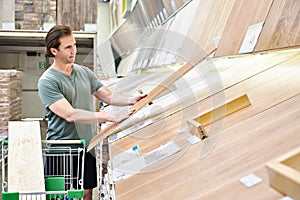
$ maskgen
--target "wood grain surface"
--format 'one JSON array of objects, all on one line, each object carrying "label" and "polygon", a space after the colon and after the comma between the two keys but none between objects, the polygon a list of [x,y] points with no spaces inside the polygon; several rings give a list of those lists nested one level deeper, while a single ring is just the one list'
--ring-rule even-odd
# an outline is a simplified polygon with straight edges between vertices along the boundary
[{"label": "wood grain surface", "polygon": [[[235,0],[224,1],[220,0],[216,0],[212,1],[206,1],[212,3],[207,11],[206,16],[202,19],[197,19],[196,24],[204,23],[203,24],[199,30],[198,28],[199,36],[196,41],[197,41],[201,44],[206,44],[203,46],[206,46],[208,41],[213,41],[217,36],[221,36],[223,32],[233,7]],[[202,10],[205,9],[205,6],[201,7]]]},{"label": "wood grain surface", "polygon": [[[165,176],[164,178],[176,177],[176,180],[170,179],[166,182],[175,182],[165,190],[157,191],[160,198],[165,199],[177,197],[176,198],[199,199],[199,193],[207,193],[224,184],[230,180],[234,180],[238,181],[241,177],[246,176],[259,166],[264,167],[264,163],[278,155],[289,151],[299,145],[299,141],[294,141],[299,135],[300,127],[295,119],[300,116],[300,110],[295,107],[299,103],[300,97],[299,95],[258,115],[257,115],[224,132],[218,143],[209,156],[204,159],[199,161],[199,157],[195,163],[189,165],[185,168],[169,174],[172,176]],[[261,194],[257,194],[253,193],[244,199],[253,199],[256,195],[261,198]],[[272,188],[266,186],[264,194],[267,197]],[[224,139],[230,141],[229,145],[223,146]],[[223,194],[224,196],[220,199],[230,199],[230,195]],[[161,186],[167,183],[158,181],[157,183]],[[187,157],[180,162],[184,162],[188,159],[192,159]],[[285,126],[276,126],[279,124],[285,124]],[[197,187],[191,187],[191,185],[197,185]],[[240,193],[240,191],[235,190],[235,192]],[[232,190],[237,189],[232,187]],[[143,190],[138,191],[143,193]],[[200,184],[204,182],[206,184]],[[265,179],[264,181],[269,181]],[[247,190],[247,188],[242,189]],[[195,198],[195,193],[197,197]]]},{"label": "wood grain surface", "polygon": [[274,0],[273,4],[267,17],[261,33],[256,45],[254,51],[264,51],[274,49],[291,47],[300,45],[300,1],[296,0]]},{"label": "wood grain surface", "polygon": [[[299,91],[300,83],[298,79],[300,71],[297,67],[300,61],[300,57],[295,55],[285,60],[278,61],[270,68],[254,74],[240,82],[225,89],[225,96],[230,99],[242,93],[247,93],[252,105],[224,119],[224,127],[215,147],[205,158],[199,160],[199,153],[209,144],[209,140],[214,141],[214,137],[218,134],[211,135],[207,141],[190,147],[185,153],[175,160],[170,165],[151,172],[142,173],[115,183],[117,199],[143,199],[146,195],[150,199],[169,199],[213,199],[215,195],[221,199],[227,199],[243,197],[243,199],[252,199],[257,195],[255,191],[264,191],[265,199],[282,197],[269,187],[264,169],[264,163],[273,158],[291,149],[300,144],[298,140],[300,127],[296,119],[299,117],[299,111],[298,104],[300,100]],[[148,138],[138,138],[142,141],[139,145],[142,151],[147,152],[147,146],[158,146],[163,142],[174,139],[178,125],[178,121],[182,116],[176,114],[164,120],[164,128],[161,128],[160,133]],[[262,183],[250,189],[241,186],[238,179],[252,172],[256,172],[264,178]],[[162,125],[158,122],[148,129],[141,130],[141,132],[157,130]],[[117,143],[129,143],[134,144],[134,137],[128,137]],[[250,71],[261,62],[267,64],[266,60],[247,65]],[[232,185],[231,192],[220,194],[216,191],[224,191]],[[198,103],[206,107],[210,101],[206,99]],[[230,73],[230,67],[222,73]],[[244,67],[238,74],[248,70]],[[119,144],[113,144],[115,149]],[[269,56],[269,63],[273,60]],[[118,149],[123,148],[119,145]]]},{"label": "wood grain surface", "polygon": [[247,31],[249,26],[258,23],[265,21],[268,13],[272,4],[273,0],[263,0],[265,1],[258,0],[254,0],[250,1],[246,0],[239,0],[241,1],[236,1],[233,7],[223,32],[222,37],[218,45],[218,48],[215,54],[215,58],[216,57],[231,55],[236,55],[239,51]]},{"label": "wood grain surface", "polygon": [[282,193],[294,199],[300,199],[300,193],[299,195],[300,185],[300,173],[299,169],[300,163],[300,148],[298,147],[281,156],[267,163],[266,166],[268,172],[270,183],[271,186]]},{"label": "wood grain surface", "polygon": [[206,46],[208,41],[213,41],[217,43],[218,43],[218,39],[215,38],[221,36],[223,32],[228,19],[232,10],[234,4],[236,0],[229,0],[225,1],[219,0],[214,0],[211,5],[209,15],[204,25],[205,29],[201,30],[201,35],[198,40],[201,45],[203,42],[204,46]]},{"label": "wood grain surface", "polygon": [[198,117],[194,119],[204,126],[208,126],[208,125],[225,117],[239,111],[240,110],[246,107],[251,105],[251,104],[247,95],[248,94],[244,94],[239,97],[232,100],[216,108],[214,108],[210,111],[206,113],[200,114],[199,117]]},{"label": "wood grain surface", "polygon": [[[231,12],[235,0],[221,1],[223,0],[204,0],[206,1],[195,0],[186,6],[181,12],[191,12],[188,10],[194,9],[196,6],[196,11],[194,15],[187,21],[191,21],[190,25],[187,32],[185,36],[186,38],[181,49],[180,55],[184,55],[188,52],[191,47],[191,42],[193,42],[200,46],[205,47],[214,41],[214,39],[222,34],[228,18]],[[175,21],[181,19],[175,19]]]},{"label": "wood grain surface", "polygon": [[[270,69],[298,55],[297,52],[285,52],[287,53],[266,54],[263,56],[247,55],[239,56],[233,59],[217,59],[213,62],[216,66],[217,72],[213,70],[208,70],[208,74],[212,76],[211,80],[219,77],[215,75],[219,75],[222,81],[223,87],[208,87],[201,89],[195,93],[190,93],[191,96],[195,95],[197,98],[197,103],[194,98],[194,103],[191,102],[190,106],[186,107],[181,105],[182,110],[166,115],[167,110],[160,116],[160,120],[154,124],[145,127],[123,140],[113,143],[113,148],[112,155],[132,147],[132,144],[138,144],[143,152],[147,152],[158,146],[162,143],[166,142],[176,136],[176,130],[180,129],[181,127],[186,126],[185,119],[192,119],[198,117],[199,114],[208,112],[213,109],[214,103],[212,103],[219,99],[224,99],[224,97],[221,91],[225,89],[225,101],[228,101],[238,97],[241,94],[245,93],[245,90],[243,82],[263,71]],[[196,72],[207,67],[211,67],[209,63],[199,65],[188,74],[185,75],[185,80],[188,80],[190,85],[195,85],[199,83],[199,74]],[[234,115],[233,117],[237,122],[249,117],[249,113],[239,112]],[[254,110],[270,106],[255,100]],[[184,90],[181,84],[176,85],[177,90]],[[224,128],[233,124],[225,121]],[[158,104],[161,100],[157,99],[154,105]],[[131,78],[129,82],[133,83],[135,79]],[[125,80],[125,81],[123,85],[127,85]],[[250,99],[251,103],[254,99]],[[147,141],[151,138],[151,142]],[[240,93],[236,94],[238,90]],[[181,100],[185,103],[186,101]]]},{"label": "wood grain surface", "polygon": [[[243,185],[236,179],[227,182],[213,191],[208,193],[202,194],[198,194],[199,198],[197,199],[204,200],[211,199],[211,198],[220,200],[225,199],[223,200],[230,199],[249,199],[249,197],[256,197],[256,193],[257,195],[257,199],[275,199],[273,200],[282,198],[283,195],[279,193],[275,190],[269,187],[268,175],[265,168],[258,166],[257,169],[250,170],[252,171],[250,172],[257,176],[263,180],[259,185],[249,188],[247,188]],[[246,173],[237,178],[241,178],[244,175],[249,175]],[[195,200],[197,197],[196,196],[195,194]]]},{"label": "wood grain surface", "polygon": [[[282,104],[274,109],[270,109],[266,112],[252,117],[236,126],[230,128],[223,133],[213,151],[205,159],[199,159],[199,153],[205,144],[203,143],[189,148],[184,154],[171,165],[151,173],[146,173],[137,175],[116,184],[117,198],[122,199],[141,199],[146,195],[154,199],[159,197],[164,199],[169,198],[182,199],[186,198],[191,199],[199,199],[203,196],[213,198],[215,189],[226,186],[228,182],[238,181],[238,179],[254,171],[259,167],[264,168],[263,164],[274,157],[292,149],[299,145],[299,141],[294,141],[299,135],[299,125],[293,120],[299,116],[299,111],[296,106],[299,102],[299,95],[292,103]],[[237,195],[248,189],[241,187],[234,187],[232,193],[224,193],[221,199],[227,199],[233,195]],[[265,192],[264,195],[273,194],[272,188],[264,187]],[[251,194],[246,199],[253,199],[257,194],[248,192]],[[277,126],[278,122],[286,124],[286,126]],[[283,117],[280,112],[284,112]],[[269,118],[270,115],[276,117]],[[289,106],[290,110],[286,111]],[[255,128],[252,124],[256,124]]]},{"label": "wood grain surface", "polygon": [[[187,63],[172,74],[158,85],[151,91],[148,93],[146,97],[142,99],[134,105],[135,112],[139,110],[154,99],[154,98],[160,94],[172,84],[188,72],[197,64],[204,60],[207,56],[214,52],[216,48],[214,47],[216,46],[212,45],[205,50],[206,51],[196,52],[198,53],[192,55],[189,63]],[[88,151],[90,150],[98,144],[104,138],[114,133],[117,133],[114,131],[121,131],[117,129],[118,124],[114,123],[107,127],[102,133],[97,135],[93,138],[92,139],[88,147]]]},{"label": "wood grain surface", "polygon": [[65,24],[70,26],[76,31],[84,30],[85,23],[96,23],[97,21],[97,12],[98,8],[97,4],[97,0],[65,0],[61,1],[57,1],[57,24]]}]

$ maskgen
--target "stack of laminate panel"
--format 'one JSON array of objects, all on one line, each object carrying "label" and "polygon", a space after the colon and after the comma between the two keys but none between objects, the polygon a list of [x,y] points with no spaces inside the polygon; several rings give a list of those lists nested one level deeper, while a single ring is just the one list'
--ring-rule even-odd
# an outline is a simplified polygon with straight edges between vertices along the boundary
[{"label": "stack of laminate panel", "polygon": [[23,72],[18,71],[14,70],[0,70],[0,97],[1,95],[0,102],[0,135],[7,135],[8,131],[8,123],[9,121],[20,120],[21,118],[21,113],[22,107],[21,109],[22,101],[22,80]]},{"label": "stack of laminate panel", "polygon": [[97,0],[66,0],[62,1],[57,1],[57,24],[65,24],[71,26],[73,30],[78,31],[85,30],[85,24],[87,23],[91,23],[95,24],[97,21]]},{"label": "stack of laminate panel", "polygon": [[39,30],[43,28],[44,22],[56,22],[56,0],[15,0],[15,23],[16,29],[18,29]]}]

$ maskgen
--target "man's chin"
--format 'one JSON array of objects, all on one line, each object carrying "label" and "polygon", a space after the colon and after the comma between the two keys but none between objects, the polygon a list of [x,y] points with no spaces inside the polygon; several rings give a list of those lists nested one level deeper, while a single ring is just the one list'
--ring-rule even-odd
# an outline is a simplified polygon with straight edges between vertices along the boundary
[{"label": "man's chin", "polygon": [[68,60],[69,64],[73,64],[75,62],[75,58],[71,58]]}]

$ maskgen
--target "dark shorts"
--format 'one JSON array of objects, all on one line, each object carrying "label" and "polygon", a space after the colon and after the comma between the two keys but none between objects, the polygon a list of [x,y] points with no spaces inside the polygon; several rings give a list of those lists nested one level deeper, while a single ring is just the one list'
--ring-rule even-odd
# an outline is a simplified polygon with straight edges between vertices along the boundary
[{"label": "dark shorts", "polygon": [[[69,153],[64,154],[60,153],[46,153],[45,173],[45,177],[64,177],[65,185],[65,191],[72,189],[82,189],[82,154],[74,153],[73,152],[71,156]],[[85,152],[84,169],[83,185],[83,189],[92,189],[97,187],[97,178],[96,159],[93,152]]]},{"label": "dark shorts", "polygon": [[95,156],[91,153],[90,152],[86,152],[85,156],[84,171],[84,189],[92,189],[96,187],[97,187],[97,173],[96,164],[96,160]]}]

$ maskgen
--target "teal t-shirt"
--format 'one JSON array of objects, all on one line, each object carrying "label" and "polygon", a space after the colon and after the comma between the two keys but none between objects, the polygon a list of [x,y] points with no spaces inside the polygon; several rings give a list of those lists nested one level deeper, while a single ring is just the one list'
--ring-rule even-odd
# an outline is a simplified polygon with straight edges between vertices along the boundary
[{"label": "teal t-shirt", "polygon": [[96,133],[96,129],[95,125],[86,124],[82,124],[75,122],[70,123],[65,120],[54,113],[49,108],[49,106],[60,99],[65,98],[72,106],[74,108],[82,109],[90,111],[94,111],[93,98],[92,94],[99,89],[102,85],[92,71],[86,67],[75,64],[73,64],[73,69],[71,74],[67,75],[52,68],[47,69],[40,78],[38,82],[38,91],[39,97],[45,108],[46,116],[48,119],[48,128],[46,138],[48,140],[64,140],[85,139],[88,146],[91,139]]}]

